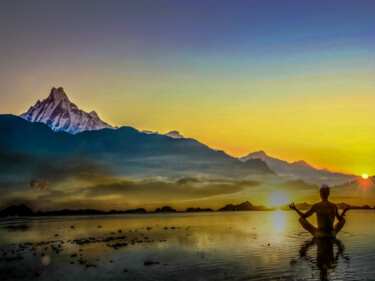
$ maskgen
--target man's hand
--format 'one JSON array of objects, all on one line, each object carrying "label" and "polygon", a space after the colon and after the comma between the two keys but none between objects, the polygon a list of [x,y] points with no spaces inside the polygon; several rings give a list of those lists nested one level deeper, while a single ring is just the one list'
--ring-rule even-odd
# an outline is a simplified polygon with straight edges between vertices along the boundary
[{"label": "man's hand", "polygon": [[303,213],[297,209],[297,208],[294,203],[294,202],[290,204],[289,207],[293,210],[295,210],[298,214],[300,216],[303,218],[305,218],[312,215],[314,211],[313,212],[311,208],[307,213]]},{"label": "man's hand", "polygon": [[350,205],[347,205],[343,211],[341,216],[343,217],[347,211],[351,209]]},{"label": "man's hand", "polygon": [[339,218],[337,219],[342,220],[346,212],[351,209],[350,205],[347,205],[343,210],[340,216],[337,217]]},{"label": "man's hand", "polygon": [[293,210],[297,210],[296,206],[295,206],[294,202],[290,204],[289,207]]}]

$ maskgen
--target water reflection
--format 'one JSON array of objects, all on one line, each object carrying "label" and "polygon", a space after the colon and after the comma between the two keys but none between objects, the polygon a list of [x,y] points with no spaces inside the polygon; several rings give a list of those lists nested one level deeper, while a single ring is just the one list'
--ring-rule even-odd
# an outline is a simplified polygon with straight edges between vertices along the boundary
[{"label": "water reflection", "polygon": [[[311,267],[313,271],[316,271],[316,266],[319,271],[320,280],[323,281],[329,280],[329,271],[333,271],[341,260],[348,265],[350,261],[349,256],[344,253],[345,249],[344,244],[340,240],[336,239],[316,239],[312,239],[304,242],[300,248],[299,253],[299,257],[303,260],[308,262]],[[312,251],[316,250],[316,259],[312,257]],[[292,261],[291,264],[296,266],[296,261]]]},{"label": "water reflection", "polygon": [[[84,281],[107,280],[109,275],[114,280],[203,280],[250,280],[254,281],[275,280],[368,280],[375,275],[375,237],[375,216],[373,211],[352,211],[344,232],[339,233],[341,241],[316,242],[311,240],[303,242],[311,237],[297,222],[295,213],[286,211],[268,212],[231,212],[124,215],[112,215],[77,217],[45,217],[11,221],[7,218],[0,222],[0,279],[9,280],[77,280]],[[157,262],[146,266],[145,262]]]},{"label": "water reflection", "polygon": [[278,210],[276,211],[274,211],[273,216],[274,227],[277,232],[281,232],[285,229],[286,221],[286,216],[284,211]]}]

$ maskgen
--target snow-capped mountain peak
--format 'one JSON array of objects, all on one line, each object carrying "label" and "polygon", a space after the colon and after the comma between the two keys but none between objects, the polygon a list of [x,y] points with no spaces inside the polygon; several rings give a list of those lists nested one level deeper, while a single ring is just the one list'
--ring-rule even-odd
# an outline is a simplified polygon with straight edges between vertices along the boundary
[{"label": "snow-capped mountain peak", "polygon": [[58,101],[62,100],[66,102],[69,102],[69,100],[62,87],[57,88],[53,87],[48,98],[49,99],[56,101]]},{"label": "snow-capped mountain peak", "polygon": [[31,106],[27,112],[19,116],[31,122],[41,122],[46,124],[55,131],[65,131],[74,134],[84,131],[98,130],[105,128],[115,128],[101,120],[95,111],[88,113],[80,109],[73,103],[69,99],[62,87],[57,88],[53,87],[48,97],[42,101],[38,100],[34,106]]}]

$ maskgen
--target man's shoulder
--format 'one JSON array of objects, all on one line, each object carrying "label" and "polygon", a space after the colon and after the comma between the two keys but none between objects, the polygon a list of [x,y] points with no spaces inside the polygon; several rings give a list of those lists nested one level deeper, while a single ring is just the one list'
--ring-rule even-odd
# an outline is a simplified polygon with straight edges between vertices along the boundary
[{"label": "man's shoulder", "polygon": [[311,207],[311,209],[315,210],[315,209],[319,207],[321,202],[320,202],[313,204]]},{"label": "man's shoulder", "polygon": [[332,207],[337,209],[337,205],[334,203],[333,202],[329,202]]},{"label": "man's shoulder", "polygon": [[316,204],[312,205],[312,208],[327,207],[327,206],[335,208],[337,208],[336,204],[329,201],[325,201],[327,202],[322,202],[314,203]]}]

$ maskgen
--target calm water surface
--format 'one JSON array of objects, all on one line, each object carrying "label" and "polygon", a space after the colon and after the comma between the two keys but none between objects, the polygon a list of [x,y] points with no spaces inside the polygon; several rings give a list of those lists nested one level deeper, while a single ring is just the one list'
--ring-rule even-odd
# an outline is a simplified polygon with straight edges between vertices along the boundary
[{"label": "calm water surface", "polygon": [[375,211],[350,211],[347,215],[347,223],[336,241],[319,243],[312,241],[308,233],[299,226],[297,213],[277,211],[275,212],[245,212],[181,214],[118,215],[70,217],[49,217],[0,221],[0,280],[189,280],[375,280]]}]

